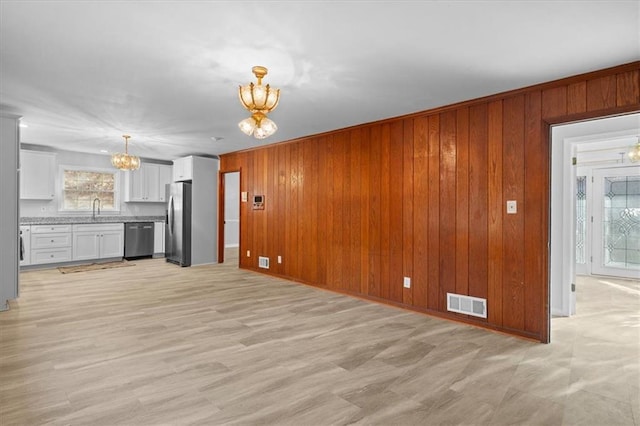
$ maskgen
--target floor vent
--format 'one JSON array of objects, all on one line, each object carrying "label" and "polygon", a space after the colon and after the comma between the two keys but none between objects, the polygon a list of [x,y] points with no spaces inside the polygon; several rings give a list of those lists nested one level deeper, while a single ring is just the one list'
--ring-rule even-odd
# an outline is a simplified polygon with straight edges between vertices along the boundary
[{"label": "floor vent", "polygon": [[487,318],[487,312],[486,299],[479,298],[451,293],[447,293],[447,310],[450,311],[474,316],[478,317]]},{"label": "floor vent", "polygon": [[269,269],[269,259],[270,258],[266,257],[259,256],[258,261],[259,259],[259,268]]}]

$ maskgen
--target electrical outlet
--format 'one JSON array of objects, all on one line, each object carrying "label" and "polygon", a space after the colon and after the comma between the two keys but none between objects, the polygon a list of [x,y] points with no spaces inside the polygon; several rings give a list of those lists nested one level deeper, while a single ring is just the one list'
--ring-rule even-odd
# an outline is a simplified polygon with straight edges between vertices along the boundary
[{"label": "electrical outlet", "polygon": [[246,255],[248,257],[250,257],[250,250],[247,250]]},{"label": "electrical outlet", "polygon": [[277,256],[277,263],[280,264],[282,263],[282,256],[278,255],[280,256]]},{"label": "electrical outlet", "polygon": [[409,277],[404,277],[403,282],[404,289],[405,288],[411,288],[411,278]]},{"label": "electrical outlet", "polygon": [[506,202],[507,215],[508,214],[516,214],[517,212],[517,201],[513,200],[510,200]]}]

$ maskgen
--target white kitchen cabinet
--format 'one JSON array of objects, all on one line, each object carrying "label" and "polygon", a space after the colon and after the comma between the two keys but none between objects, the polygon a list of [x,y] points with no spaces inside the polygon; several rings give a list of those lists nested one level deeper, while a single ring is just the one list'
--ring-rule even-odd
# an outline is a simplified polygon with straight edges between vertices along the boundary
[{"label": "white kitchen cabinet", "polygon": [[171,166],[149,163],[142,163],[140,169],[131,171],[125,172],[125,202],[165,202],[165,185],[170,182]]},{"label": "white kitchen cabinet", "polygon": [[173,182],[190,181],[193,179],[193,156],[189,156],[173,160]]},{"label": "white kitchen cabinet", "polygon": [[99,258],[99,246],[100,238],[98,233],[94,231],[77,231],[73,233],[73,260],[86,260]]},{"label": "white kitchen cabinet", "polygon": [[72,226],[68,224],[55,224],[51,225],[31,225],[31,234],[55,233],[63,233],[72,232]]},{"label": "white kitchen cabinet", "polygon": [[71,246],[71,233],[66,232],[66,233],[37,233],[32,234],[31,249],[47,249],[52,248],[67,247]]},{"label": "white kitchen cabinet", "polygon": [[72,251],[71,247],[61,247],[57,248],[45,249],[31,250],[31,265],[51,263],[67,262],[72,260]]},{"label": "white kitchen cabinet", "polygon": [[122,223],[122,227],[118,230],[106,230],[101,233],[100,250],[100,258],[105,258],[122,257],[124,254],[124,227]]},{"label": "white kitchen cabinet", "polygon": [[72,229],[71,225],[31,225],[31,247],[30,256],[31,264],[39,264],[64,262],[72,260]]},{"label": "white kitchen cabinet", "polygon": [[166,198],[166,185],[172,183],[172,177],[173,170],[172,166],[166,165],[160,165],[159,176],[160,185],[159,192],[159,201],[163,202],[167,201]]},{"label": "white kitchen cabinet", "polygon": [[20,199],[50,200],[55,197],[56,153],[24,150],[20,151]]},{"label": "white kitchen cabinet", "polygon": [[20,225],[20,236],[21,240],[20,251],[20,266],[26,266],[31,264],[31,255],[30,251],[31,243],[31,225]]},{"label": "white kitchen cabinet", "polygon": [[122,257],[124,253],[124,223],[117,223],[115,224],[85,224],[73,225],[73,260],[85,260]]},{"label": "white kitchen cabinet", "polygon": [[126,171],[124,172],[125,176],[125,193],[124,202],[140,202],[145,201],[146,191],[146,167],[143,163],[139,170]]},{"label": "white kitchen cabinet", "polygon": [[165,222],[154,222],[154,254],[164,254],[165,250],[164,244],[165,230]]}]

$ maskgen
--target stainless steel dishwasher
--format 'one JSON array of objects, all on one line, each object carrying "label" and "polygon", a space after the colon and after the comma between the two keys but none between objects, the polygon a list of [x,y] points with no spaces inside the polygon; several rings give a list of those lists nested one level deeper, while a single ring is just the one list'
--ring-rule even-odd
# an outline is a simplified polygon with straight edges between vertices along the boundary
[{"label": "stainless steel dishwasher", "polygon": [[131,258],[152,257],[154,249],[154,222],[132,222],[130,223],[125,223],[125,238],[124,257],[128,259]]}]

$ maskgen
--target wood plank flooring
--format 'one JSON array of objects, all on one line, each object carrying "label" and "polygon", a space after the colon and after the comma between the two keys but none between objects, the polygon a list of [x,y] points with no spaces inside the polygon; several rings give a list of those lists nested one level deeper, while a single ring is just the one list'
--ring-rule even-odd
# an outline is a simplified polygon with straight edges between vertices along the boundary
[{"label": "wood plank flooring", "polygon": [[545,345],[344,296],[238,269],[234,263],[181,268],[159,259],[134,261],[135,267],[65,274],[54,269],[21,273],[22,296],[0,315],[0,425],[174,425],[190,424],[331,425],[544,424],[640,425],[639,394],[639,288],[608,284],[592,279],[581,280],[577,317],[553,319],[553,343]]}]

